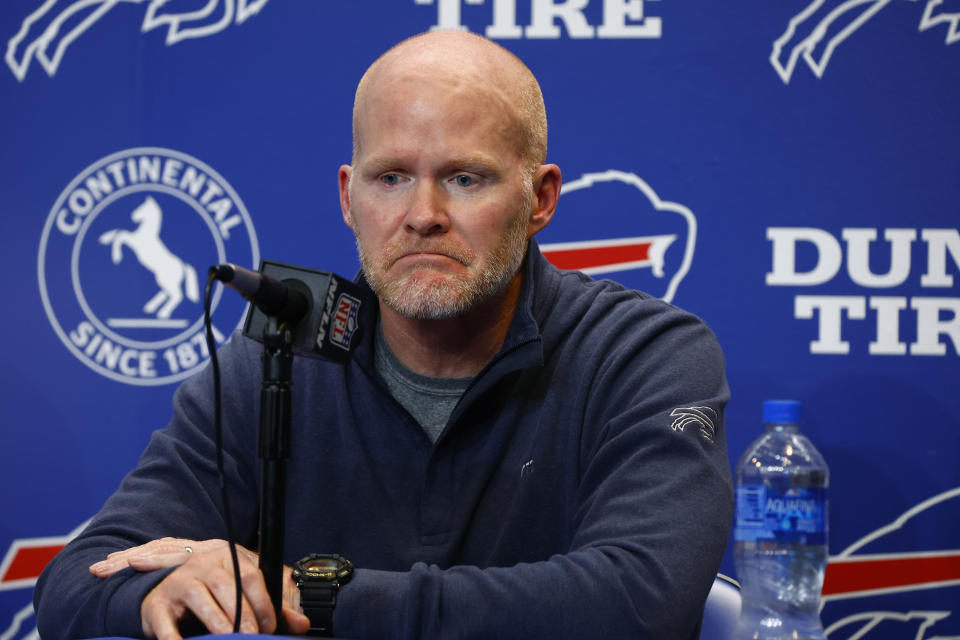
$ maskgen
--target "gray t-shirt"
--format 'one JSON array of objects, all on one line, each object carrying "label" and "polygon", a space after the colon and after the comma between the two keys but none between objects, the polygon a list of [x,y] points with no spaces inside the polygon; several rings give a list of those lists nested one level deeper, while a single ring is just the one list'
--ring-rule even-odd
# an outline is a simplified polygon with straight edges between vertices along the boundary
[{"label": "gray t-shirt", "polygon": [[376,369],[385,380],[394,398],[416,419],[432,442],[435,442],[446,425],[450,415],[473,379],[472,377],[456,378],[434,377],[417,374],[403,365],[392,352],[383,335],[382,328],[378,321],[375,354]]}]

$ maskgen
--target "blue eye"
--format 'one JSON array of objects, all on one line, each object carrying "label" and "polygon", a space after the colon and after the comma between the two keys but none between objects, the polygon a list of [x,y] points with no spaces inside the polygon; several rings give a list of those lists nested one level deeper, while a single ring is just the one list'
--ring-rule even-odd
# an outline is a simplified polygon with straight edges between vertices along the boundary
[{"label": "blue eye", "polygon": [[456,176],[455,180],[459,187],[469,187],[474,183],[474,179],[468,175],[461,174]]},{"label": "blue eye", "polygon": [[398,184],[400,180],[400,175],[393,173],[383,175],[380,179],[383,183],[389,186],[394,186]]}]

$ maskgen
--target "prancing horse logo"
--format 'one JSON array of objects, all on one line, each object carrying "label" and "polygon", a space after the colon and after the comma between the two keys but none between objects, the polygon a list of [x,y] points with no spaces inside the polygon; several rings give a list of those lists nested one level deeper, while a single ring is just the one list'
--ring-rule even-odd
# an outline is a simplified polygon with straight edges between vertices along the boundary
[{"label": "prancing horse logo", "polygon": [[148,314],[154,314],[161,319],[168,319],[185,296],[194,303],[200,301],[197,277],[194,268],[171,252],[159,237],[163,213],[154,199],[148,195],[144,202],[133,211],[131,218],[140,225],[133,231],[116,229],[103,233],[99,238],[99,243],[111,246],[111,257],[114,264],[120,264],[123,256],[123,246],[127,246],[133,251],[141,265],[153,273],[161,290],[144,305],[143,311]]}]

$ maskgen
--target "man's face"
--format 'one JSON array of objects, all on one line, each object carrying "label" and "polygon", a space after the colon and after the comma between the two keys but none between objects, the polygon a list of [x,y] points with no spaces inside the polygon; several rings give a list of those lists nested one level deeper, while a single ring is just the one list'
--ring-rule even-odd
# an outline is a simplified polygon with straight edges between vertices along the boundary
[{"label": "man's face", "polygon": [[516,128],[510,107],[496,91],[478,88],[475,83],[408,77],[388,80],[370,90],[358,109],[359,147],[352,169],[341,170],[341,197],[348,188],[345,217],[356,236],[365,275],[380,299],[402,316],[423,320],[455,317],[502,291],[518,270],[524,256],[530,228],[528,221],[534,202],[529,170],[516,147]]}]

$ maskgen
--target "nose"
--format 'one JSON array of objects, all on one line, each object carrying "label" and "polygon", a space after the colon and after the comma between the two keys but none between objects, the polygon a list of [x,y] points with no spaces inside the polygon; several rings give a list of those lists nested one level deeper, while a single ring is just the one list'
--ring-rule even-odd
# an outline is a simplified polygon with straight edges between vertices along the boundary
[{"label": "nose", "polygon": [[445,233],[449,229],[450,221],[446,209],[446,200],[444,191],[429,180],[421,180],[413,191],[413,199],[407,212],[405,225],[408,230],[419,235],[426,236]]}]

